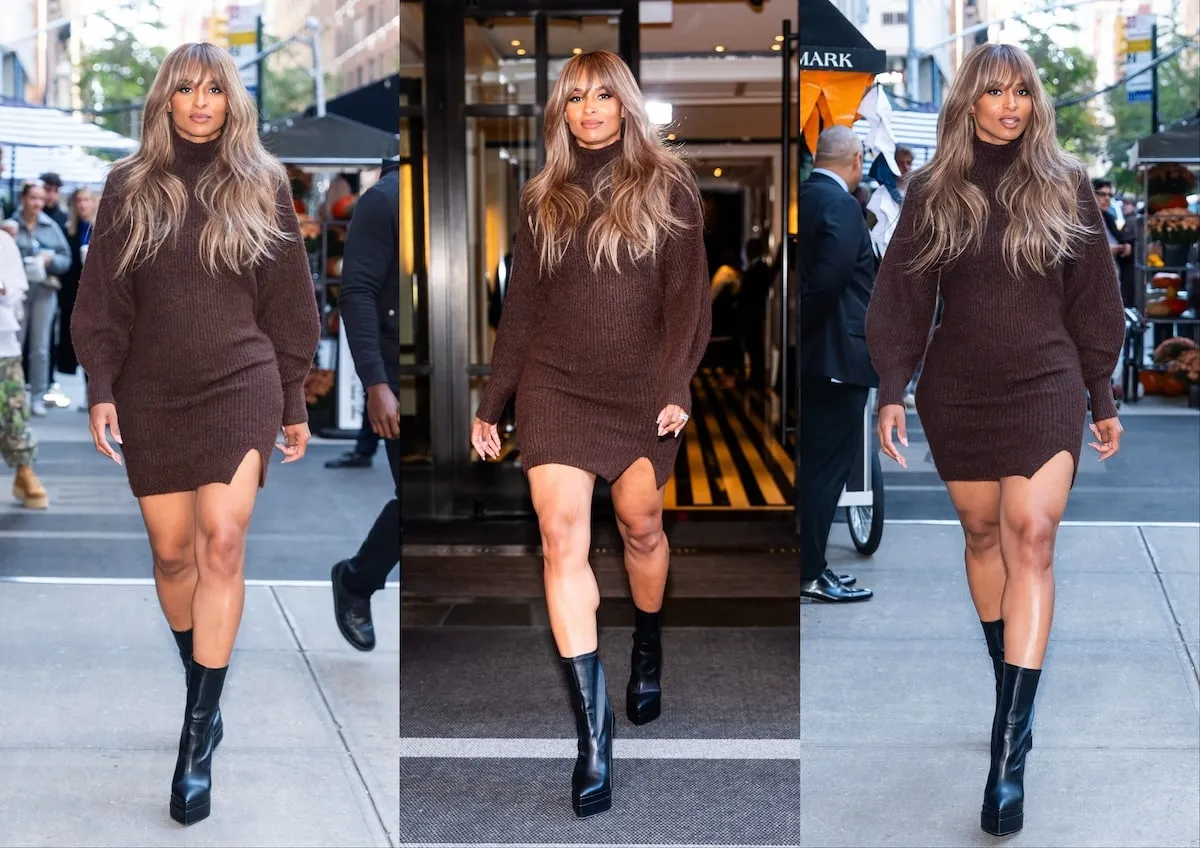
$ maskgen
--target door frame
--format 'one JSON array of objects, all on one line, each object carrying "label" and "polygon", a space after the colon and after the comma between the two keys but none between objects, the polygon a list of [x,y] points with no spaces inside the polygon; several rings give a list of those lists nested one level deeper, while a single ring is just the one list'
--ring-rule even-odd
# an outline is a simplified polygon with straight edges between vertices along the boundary
[{"label": "door frame", "polygon": [[[431,458],[430,498],[425,511],[433,517],[448,518],[472,510],[467,501],[478,484],[473,481],[468,434],[473,414],[470,401],[470,379],[490,373],[487,365],[472,365],[469,354],[470,264],[468,249],[467,117],[541,117],[549,93],[547,16],[609,14],[619,17],[619,52],[639,79],[639,0],[442,0],[424,5],[426,60],[426,104],[429,246],[428,281],[429,398]],[[466,104],[465,22],[474,17],[534,16],[535,26],[536,104]],[[538,120],[538,165],[544,160],[543,127]]]}]

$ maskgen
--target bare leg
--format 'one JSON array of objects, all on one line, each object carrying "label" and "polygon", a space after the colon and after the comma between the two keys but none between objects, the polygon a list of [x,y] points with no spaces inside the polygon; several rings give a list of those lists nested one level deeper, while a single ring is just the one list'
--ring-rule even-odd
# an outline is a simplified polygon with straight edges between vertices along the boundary
[{"label": "bare leg", "polygon": [[148,533],[153,559],[155,584],[160,605],[171,629],[180,632],[192,629],[192,605],[198,577],[195,547],[195,515],[196,491],[149,496],[138,499],[143,519]]},{"label": "bare leg", "polygon": [[528,469],[528,477],[533,504],[538,517],[544,560],[544,581],[551,628],[560,656],[567,658],[579,656],[597,650],[598,643],[596,614],[599,604],[599,589],[589,561],[590,547],[590,510],[595,476],[578,468],[548,463]]},{"label": "bare leg", "polygon": [[1001,491],[999,481],[948,482],[947,487],[963,530],[965,541],[965,562],[968,585],[979,619],[983,622],[992,622],[1001,618],[1001,601],[1004,594],[1006,574],[1000,543],[1000,511]]},{"label": "bare leg", "polygon": [[247,452],[229,485],[218,483],[203,486],[197,491],[196,514],[196,547],[199,576],[193,601],[192,614],[194,625],[193,657],[196,663],[211,668],[222,668],[228,665],[242,614],[245,593],[244,566],[246,537],[257,493],[262,460],[258,451]]},{"label": "bare leg", "polygon": [[1053,571],[1054,548],[1057,530],[1066,507],[1074,470],[1072,456],[1064,451],[1053,457],[1030,478],[1006,477],[1001,480],[1001,546],[1008,577],[1001,606],[1005,623],[1005,660],[1008,664],[1029,669],[1041,669],[1052,624],[1055,591]]},{"label": "bare leg", "polygon": [[653,466],[648,458],[640,458],[613,483],[611,491],[619,531],[624,543],[624,562],[629,578],[632,597],[637,608],[645,612],[658,612],[662,605],[669,565],[669,545],[662,526],[663,490],[657,487]]}]

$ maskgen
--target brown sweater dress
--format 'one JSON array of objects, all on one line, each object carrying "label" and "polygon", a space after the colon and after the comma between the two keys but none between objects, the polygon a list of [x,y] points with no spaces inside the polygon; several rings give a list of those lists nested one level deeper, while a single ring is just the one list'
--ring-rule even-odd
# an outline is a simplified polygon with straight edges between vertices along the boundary
[{"label": "brown sweater dress", "polygon": [[135,497],[193,490],[206,483],[229,483],[247,452],[257,449],[262,457],[262,486],[281,425],[307,421],[303,383],[315,353],[320,333],[312,280],[288,185],[283,180],[274,190],[282,229],[295,235],[295,240],[278,246],[275,257],[243,272],[226,271],[214,278],[201,262],[199,239],[206,213],[194,195],[199,176],[216,154],[220,140],[200,145],[175,136],[173,170],[189,189],[189,204],[178,240],[164,242],[155,258],[122,276],[116,275],[117,259],[128,234],[115,228],[114,210],[124,199],[120,171],[109,177],[99,209],[74,311],[72,332],[79,359],[87,373],[89,404],[115,402],[130,486]]},{"label": "brown sweater dress", "polygon": [[[546,464],[563,464],[589,471],[611,482],[641,456],[651,460],[659,488],[670,478],[680,438],[658,436],[656,418],[665,405],[675,403],[691,414],[690,381],[702,358],[710,336],[711,316],[702,209],[678,187],[671,198],[675,213],[692,225],[687,230],[663,242],[656,255],[633,265],[625,254],[620,274],[607,262],[596,272],[586,248],[587,231],[607,202],[594,199],[557,268],[544,277],[539,274],[538,248],[529,224],[530,211],[522,207],[514,253],[513,270],[493,351],[491,372],[476,416],[495,424],[508,400],[516,390],[516,424],[524,469]],[[577,147],[574,182],[592,194],[595,177],[621,154],[622,141],[597,151]]]},{"label": "brown sweater dress", "polygon": [[[917,408],[939,477],[947,481],[996,480],[1005,476],[1031,476],[1061,450],[1070,452],[1077,470],[1086,413],[1086,390],[1090,395],[1094,422],[1117,415],[1109,382],[1123,344],[1125,328],[1119,288],[1100,213],[1086,174],[1080,173],[1077,191],[1084,222],[1095,231],[1078,248],[1078,258],[1038,275],[1013,276],[1002,256],[1002,238],[1009,219],[997,197],[999,181],[1014,160],[1021,142],[995,146],[976,139],[971,179],[988,196],[989,207],[982,247],[968,251],[952,264],[917,278],[907,271],[908,262],[920,248],[914,229],[914,211],[922,201],[918,184],[911,187],[877,278],[865,323],[871,359],[880,376],[879,406],[901,403],[903,392],[923,354],[926,360],[917,388]],[[925,351],[939,290],[944,304],[942,319]]]}]

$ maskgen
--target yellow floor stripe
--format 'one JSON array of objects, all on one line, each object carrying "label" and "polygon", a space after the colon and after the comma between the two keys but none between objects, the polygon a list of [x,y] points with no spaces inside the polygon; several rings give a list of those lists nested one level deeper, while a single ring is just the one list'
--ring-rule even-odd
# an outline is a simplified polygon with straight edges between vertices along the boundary
[{"label": "yellow floor stripe", "polygon": [[759,488],[767,505],[778,505],[785,504],[786,500],[776,484],[774,478],[768,470],[756,445],[751,442],[741,424],[733,405],[738,400],[738,396],[719,393],[718,396],[726,411],[726,418],[743,454],[753,473]]},{"label": "yellow floor stripe", "polygon": [[747,415],[761,436],[773,458],[779,465],[790,483],[794,483],[794,459],[779,442],[773,427],[768,427],[763,420],[757,413],[755,405],[749,405],[747,409]]},{"label": "yellow floor stripe", "polygon": [[698,506],[712,505],[713,501],[708,479],[700,441],[695,431],[700,422],[693,422],[693,427],[686,440],[687,465],[691,486],[691,504]]},{"label": "yellow floor stripe", "polygon": [[664,490],[664,509],[677,509],[675,476],[672,474],[665,485]]},{"label": "yellow floor stripe", "polygon": [[[710,412],[704,415],[705,424],[711,435],[711,439],[722,477],[718,482],[725,490],[730,502],[730,507],[742,509],[750,508],[750,504],[728,445],[723,437],[715,416]],[[698,392],[698,400],[707,407],[707,392],[701,387]]]}]

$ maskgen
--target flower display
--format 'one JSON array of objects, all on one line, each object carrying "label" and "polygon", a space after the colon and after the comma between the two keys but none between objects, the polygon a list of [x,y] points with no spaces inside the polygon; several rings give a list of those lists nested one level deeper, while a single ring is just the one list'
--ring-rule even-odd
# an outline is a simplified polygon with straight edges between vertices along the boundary
[{"label": "flower display", "polygon": [[[1149,190],[1150,195],[1187,195],[1195,189],[1197,184],[1195,176],[1189,168],[1179,164],[1170,163],[1156,165],[1150,168],[1148,176]],[[1182,205],[1186,207],[1186,199]]]},{"label": "flower display", "polygon": [[1190,245],[1200,239],[1200,216],[1184,208],[1167,208],[1154,213],[1147,221],[1146,226],[1151,238],[1164,244]]}]

